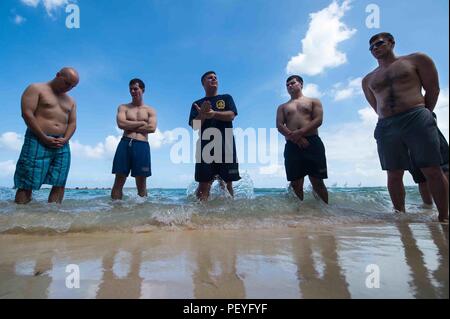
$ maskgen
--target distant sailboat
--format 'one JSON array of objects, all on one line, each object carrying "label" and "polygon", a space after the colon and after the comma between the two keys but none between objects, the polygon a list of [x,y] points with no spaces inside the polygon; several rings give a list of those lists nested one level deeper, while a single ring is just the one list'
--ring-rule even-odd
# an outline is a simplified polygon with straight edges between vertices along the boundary
[{"label": "distant sailboat", "polygon": [[361,181],[358,185],[358,187],[361,187],[362,185]]},{"label": "distant sailboat", "polygon": [[346,181],[344,184],[344,188],[347,188],[348,184]]},{"label": "distant sailboat", "polygon": [[337,187],[338,184],[336,182],[332,184],[332,187]]}]

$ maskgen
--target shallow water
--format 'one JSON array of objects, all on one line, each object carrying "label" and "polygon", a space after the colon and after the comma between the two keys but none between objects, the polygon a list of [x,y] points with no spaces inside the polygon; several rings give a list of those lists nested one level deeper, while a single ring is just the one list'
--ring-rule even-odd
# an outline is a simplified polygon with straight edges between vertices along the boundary
[{"label": "shallow water", "polygon": [[150,189],[148,198],[144,199],[137,197],[135,189],[125,189],[124,200],[113,202],[110,198],[110,189],[68,189],[62,205],[45,203],[50,190],[46,189],[34,192],[33,200],[29,205],[21,206],[13,203],[15,190],[0,187],[0,233],[55,233],[109,231],[144,232],[160,229],[259,229],[313,225],[319,225],[391,223],[398,221],[421,223],[436,221],[436,209],[424,208],[421,203],[420,196],[416,187],[407,188],[407,214],[394,214],[388,192],[385,188],[329,188],[330,205],[326,205],[316,198],[310,188],[306,190],[304,202],[299,201],[290,189],[254,189],[250,179],[245,179],[235,184],[235,197],[233,198],[216,183],[213,185],[210,200],[206,203],[199,203],[194,196],[196,184],[192,183],[187,189]]}]

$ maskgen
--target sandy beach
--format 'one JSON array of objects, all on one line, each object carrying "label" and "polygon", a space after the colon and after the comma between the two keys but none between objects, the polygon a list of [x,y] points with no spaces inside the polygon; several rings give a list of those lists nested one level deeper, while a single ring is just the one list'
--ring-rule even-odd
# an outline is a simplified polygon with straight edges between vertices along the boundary
[{"label": "sandy beach", "polygon": [[[204,298],[286,298],[290,299],[307,298],[449,298],[448,227],[435,223],[399,223],[394,224],[350,225],[266,229],[212,230],[158,230],[139,233],[111,232],[62,234],[58,235],[0,234],[0,298],[173,298],[191,299]],[[65,279],[73,273],[65,267],[72,264],[79,268],[79,288],[67,288]]]}]

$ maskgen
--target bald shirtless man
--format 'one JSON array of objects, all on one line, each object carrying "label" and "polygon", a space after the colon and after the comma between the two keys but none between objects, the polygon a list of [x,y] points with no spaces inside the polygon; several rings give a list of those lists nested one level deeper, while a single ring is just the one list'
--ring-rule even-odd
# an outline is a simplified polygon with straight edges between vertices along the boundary
[{"label": "bald shirtless man", "polygon": [[[382,169],[387,171],[389,192],[395,209],[401,212],[405,212],[405,191],[403,183],[404,170],[410,169],[410,157],[415,166],[420,168],[428,183],[429,188],[439,213],[439,221],[448,223],[448,185],[440,166],[442,160],[440,152],[440,144],[437,126],[432,114],[440,92],[437,71],[433,62],[426,54],[418,53],[397,57],[394,53],[395,39],[390,33],[380,33],[373,36],[369,41],[371,54],[377,59],[379,66],[365,77],[362,82],[363,90],[368,101],[378,115],[379,119],[374,135],[377,141],[378,151]],[[425,91],[425,97],[422,93],[422,87]]]},{"label": "bald shirtless man", "polygon": [[279,106],[277,112],[276,124],[279,132],[286,138],[286,144],[284,154],[287,179],[291,182],[291,186],[300,200],[304,197],[303,191],[304,177],[308,175],[314,191],[326,203],[328,203],[328,192],[323,180],[327,178],[327,168],[325,150],[324,146],[318,134],[318,129],[321,125],[323,120],[323,108],[320,100],[304,96],[302,92],[303,86],[303,79],[297,75],[293,75],[286,80],[287,90],[291,97],[289,101]]},{"label": "bald shirtless man", "polygon": [[157,123],[156,111],[152,107],[145,105],[143,97],[145,90],[145,85],[143,81],[139,79],[132,79],[129,84],[129,88],[132,99],[131,103],[120,105],[118,109],[117,118],[117,123],[120,129],[124,129],[124,134],[117,148],[113,163],[112,173],[116,175],[115,182],[111,194],[112,200],[121,200],[123,196],[123,188],[129,173],[135,179],[139,197],[147,197],[147,192],[146,179],[152,175],[151,170],[151,164],[150,149],[148,141],[148,135],[155,132]]},{"label": "bald shirtless man", "polygon": [[79,83],[79,76],[76,70],[72,68],[66,67],[59,71],[51,82],[31,84],[23,93],[21,102],[22,116],[28,128],[26,132],[24,142],[14,177],[15,188],[17,189],[15,200],[16,204],[28,204],[31,200],[33,190],[39,190],[44,183],[53,186],[47,202],[61,203],[64,197],[65,186],[70,166],[70,152],[69,141],[76,129],[76,103],[67,93]]}]

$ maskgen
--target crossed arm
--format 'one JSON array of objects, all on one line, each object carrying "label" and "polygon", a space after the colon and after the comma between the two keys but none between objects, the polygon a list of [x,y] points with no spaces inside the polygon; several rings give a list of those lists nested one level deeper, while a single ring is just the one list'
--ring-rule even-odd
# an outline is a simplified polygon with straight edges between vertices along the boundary
[{"label": "crossed arm", "polygon": [[148,121],[135,121],[127,120],[126,115],[126,105],[122,105],[118,107],[117,122],[119,128],[129,132],[135,132],[143,134],[147,134],[154,133],[156,130],[157,122],[156,111],[150,108],[147,110],[148,114]]}]

